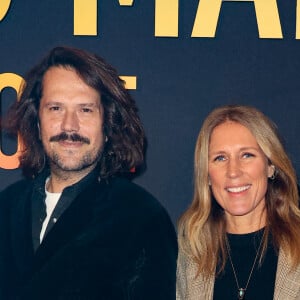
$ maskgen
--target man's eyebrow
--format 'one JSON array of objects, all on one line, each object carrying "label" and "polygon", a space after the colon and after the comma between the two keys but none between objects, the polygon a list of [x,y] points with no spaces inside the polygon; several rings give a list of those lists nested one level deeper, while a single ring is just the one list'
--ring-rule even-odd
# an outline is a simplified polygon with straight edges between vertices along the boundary
[{"label": "man's eyebrow", "polygon": [[98,108],[99,104],[97,103],[91,102],[87,102],[85,103],[80,103],[77,105],[82,106],[97,106]]},{"label": "man's eyebrow", "polygon": [[45,105],[45,106],[56,105],[61,105],[62,103],[63,102],[55,101],[48,101],[50,102],[46,102]]}]

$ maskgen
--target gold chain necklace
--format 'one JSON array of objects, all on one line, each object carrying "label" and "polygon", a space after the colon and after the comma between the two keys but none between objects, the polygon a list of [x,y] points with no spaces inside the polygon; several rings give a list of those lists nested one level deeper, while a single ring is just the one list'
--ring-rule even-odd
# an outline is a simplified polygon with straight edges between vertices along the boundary
[{"label": "gold chain necklace", "polygon": [[233,264],[232,258],[230,252],[230,247],[227,236],[225,238],[225,242],[228,254],[229,259],[233,272],[238,290],[238,298],[239,300],[243,300],[251,278],[253,272],[262,246],[262,242],[264,238],[265,230],[264,233],[261,239],[255,258],[248,277],[245,288],[241,288],[237,277],[236,271]]}]

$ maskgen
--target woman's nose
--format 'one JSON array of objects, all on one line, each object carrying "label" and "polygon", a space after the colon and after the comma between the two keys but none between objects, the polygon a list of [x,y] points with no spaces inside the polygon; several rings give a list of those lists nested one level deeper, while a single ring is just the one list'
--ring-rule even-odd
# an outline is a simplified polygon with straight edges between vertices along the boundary
[{"label": "woman's nose", "polygon": [[227,167],[227,173],[228,177],[235,177],[239,176],[242,172],[241,165],[240,166],[240,161],[237,159],[229,159]]}]

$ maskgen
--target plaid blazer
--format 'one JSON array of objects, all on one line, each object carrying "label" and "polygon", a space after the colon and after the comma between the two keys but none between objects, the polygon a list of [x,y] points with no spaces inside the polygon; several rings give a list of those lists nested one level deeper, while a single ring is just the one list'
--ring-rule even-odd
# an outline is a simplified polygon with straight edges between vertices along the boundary
[{"label": "plaid blazer", "polygon": [[[197,266],[193,260],[180,251],[178,256],[177,269],[177,281],[176,300],[213,300],[214,276],[206,279],[200,275],[195,279],[195,277],[197,270]],[[300,300],[300,264],[295,270],[291,270],[287,257],[284,255],[283,251],[280,251],[278,261],[275,285],[274,300]]]}]

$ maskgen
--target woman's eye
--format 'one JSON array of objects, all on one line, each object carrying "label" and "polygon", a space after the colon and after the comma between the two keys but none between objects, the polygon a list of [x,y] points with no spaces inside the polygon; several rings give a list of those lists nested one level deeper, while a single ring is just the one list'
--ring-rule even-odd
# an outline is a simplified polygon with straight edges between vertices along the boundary
[{"label": "woman's eye", "polygon": [[221,155],[217,156],[214,158],[214,161],[224,161],[226,159],[225,156]]},{"label": "woman's eye", "polygon": [[245,158],[254,157],[254,154],[250,153],[246,152],[248,153],[245,153],[241,156]]}]

